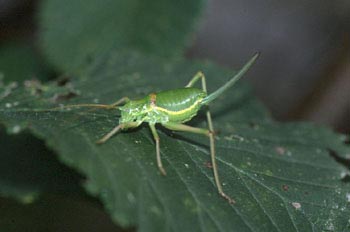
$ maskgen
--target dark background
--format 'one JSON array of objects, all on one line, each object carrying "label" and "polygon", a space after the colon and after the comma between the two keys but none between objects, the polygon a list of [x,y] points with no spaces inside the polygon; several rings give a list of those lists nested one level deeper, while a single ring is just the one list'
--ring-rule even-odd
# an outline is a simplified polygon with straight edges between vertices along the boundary
[{"label": "dark background", "polygon": [[229,67],[237,67],[249,57],[256,50],[261,51],[262,55],[257,65],[250,71],[249,77],[245,79],[250,81],[258,97],[269,109],[277,120],[286,121],[305,120],[329,125],[341,132],[349,132],[350,128],[350,22],[350,1],[344,0],[329,1],[321,0],[287,0],[283,1],[275,0],[267,0],[263,1],[255,0],[217,0],[210,1],[195,43],[189,52],[189,56],[207,58]]}]

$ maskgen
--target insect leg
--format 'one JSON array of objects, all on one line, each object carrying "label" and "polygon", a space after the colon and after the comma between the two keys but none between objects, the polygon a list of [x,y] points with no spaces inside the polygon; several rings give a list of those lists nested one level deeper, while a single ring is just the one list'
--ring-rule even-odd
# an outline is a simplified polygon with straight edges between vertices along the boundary
[{"label": "insect leg", "polygon": [[136,127],[140,125],[140,123],[136,122],[131,122],[129,123],[119,124],[119,125],[112,129],[109,133],[104,136],[99,140],[95,143],[100,144],[104,143],[109,139],[115,134],[119,132],[120,130],[128,128],[132,128]]},{"label": "insect leg", "polygon": [[163,167],[160,155],[160,148],[159,143],[160,145],[159,140],[160,142],[159,136],[157,132],[154,124],[149,123],[149,126],[152,132],[154,139],[156,143],[156,152],[157,164],[159,169],[161,173],[161,174],[165,176],[166,174],[165,169]]},{"label": "insect leg", "polygon": [[[216,182],[219,187],[218,188],[219,192],[221,191],[223,194],[221,187],[219,179],[217,172],[217,166],[215,160],[214,140],[214,133],[213,135],[214,130],[212,121],[211,114],[209,110],[209,106],[207,106],[206,111],[206,115],[209,129],[212,133],[209,135],[211,147],[212,151],[211,152],[213,169],[214,171],[214,176],[216,176]],[[186,87],[190,87],[194,85],[200,78],[202,82],[202,90],[206,93],[207,93],[206,82],[206,78],[204,74],[200,71],[191,79],[191,80]]]},{"label": "insect leg", "polygon": [[123,97],[114,103],[110,104],[111,107],[115,107],[122,104],[129,102],[131,100],[127,97]]},{"label": "insect leg", "polygon": [[118,132],[123,128],[123,124],[120,124],[117,126],[102,138],[95,143],[100,144],[104,143],[111,137]]},{"label": "insect leg", "polygon": [[[190,81],[186,86],[187,87],[192,87],[200,78],[202,82],[202,90],[206,93],[207,93],[206,82],[206,78],[204,74],[200,71],[199,71]],[[214,131],[211,115],[209,109],[208,105],[207,107],[206,116],[207,116],[207,120],[209,128],[210,131]]]},{"label": "insect leg", "polygon": [[[203,79],[202,80],[204,79],[204,84],[205,86],[205,78],[204,74],[200,71],[198,71],[189,82],[185,87],[192,87],[199,79]],[[203,85],[203,82],[202,83]]]},{"label": "insect leg", "polygon": [[174,123],[168,122],[161,125],[171,130],[180,131],[190,132],[194,133],[201,134],[208,136],[210,140],[210,145],[211,161],[213,169],[214,177],[217,188],[220,195],[224,198],[231,204],[235,203],[235,201],[226,194],[223,191],[218,172],[215,155],[215,150],[214,135],[213,131],[207,129],[201,128],[192,127],[184,124]]}]

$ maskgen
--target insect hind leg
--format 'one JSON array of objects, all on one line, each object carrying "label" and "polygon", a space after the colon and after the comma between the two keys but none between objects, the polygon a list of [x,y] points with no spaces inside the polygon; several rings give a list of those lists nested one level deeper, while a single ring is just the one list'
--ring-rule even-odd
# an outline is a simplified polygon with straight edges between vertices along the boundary
[{"label": "insect hind leg", "polygon": [[183,124],[169,122],[161,124],[165,127],[171,130],[180,131],[190,132],[192,133],[201,134],[209,137],[210,141],[210,148],[211,160],[212,164],[215,183],[217,187],[218,193],[231,204],[235,203],[234,199],[230,197],[223,191],[218,172],[217,164],[216,163],[215,148],[214,135],[213,131],[206,129],[193,127]]},{"label": "insect hind leg", "polygon": [[206,93],[206,83],[205,79],[206,79],[204,74],[202,73],[204,72],[198,71],[189,82],[185,87],[192,87],[200,78],[202,81],[202,88]]},{"label": "insect hind leg", "polygon": [[[202,84],[202,90],[206,93],[207,93],[206,82],[206,78],[202,71],[198,71],[196,74],[189,82],[186,86],[187,87],[191,87],[199,80],[201,80]],[[214,131],[211,115],[208,107],[207,106],[206,114],[208,125],[210,131]]]},{"label": "insect hind leg", "polygon": [[[214,128],[213,126],[211,114],[209,110],[209,109],[208,105],[206,109],[206,114],[209,130],[207,135],[209,136],[210,141],[210,145],[211,161],[212,163],[215,182],[217,186],[219,194],[224,198],[230,203],[235,203],[235,201],[223,192],[218,172],[216,161],[215,145]],[[202,90],[206,93],[207,93],[206,82],[206,78],[204,74],[200,71],[190,80],[190,82],[185,86],[187,87],[191,87],[200,79],[201,79],[202,85]],[[199,131],[190,128],[186,128],[187,131],[195,133],[199,133],[198,132],[203,134],[203,129]],[[182,127],[181,129],[186,129]]]}]

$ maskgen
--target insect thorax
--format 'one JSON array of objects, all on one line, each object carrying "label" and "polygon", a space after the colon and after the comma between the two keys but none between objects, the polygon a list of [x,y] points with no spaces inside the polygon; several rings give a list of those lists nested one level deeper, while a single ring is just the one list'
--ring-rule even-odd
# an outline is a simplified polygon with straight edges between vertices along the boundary
[{"label": "insect thorax", "polygon": [[119,123],[138,122],[143,123],[141,122],[158,123],[164,123],[168,121],[169,121],[169,119],[167,115],[162,112],[157,111],[149,96],[148,96],[144,98],[143,99],[131,101],[126,104],[122,107],[118,108],[121,110],[121,117]]}]

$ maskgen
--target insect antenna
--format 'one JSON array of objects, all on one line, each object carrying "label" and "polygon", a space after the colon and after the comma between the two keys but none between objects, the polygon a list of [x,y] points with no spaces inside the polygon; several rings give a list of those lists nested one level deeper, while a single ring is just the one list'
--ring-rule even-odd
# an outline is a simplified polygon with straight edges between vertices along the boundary
[{"label": "insect antenna", "polygon": [[258,57],[259,57],[260,53],[258,52],[241,68],[242,69],[238,71],[236,75],[225,84],[218,89],[217,90],[206,97],[204,98],[201,104],[204,105],[205,105],[214,100],[218,97],[225,91],[234,85],[250,68],[255,62]]},{"label": "insect antenna", "polygon": [[[46,109],[36,109],[32,111],[39,112],[44,112],[61,111],[65,109],[79,108],[83,107],[90,108],[89,110],[82,112],[84,113],[78,112],[80,113],[76,114],[76,117],[70,118],[70,122],[76,121],[77,120],[82,116],[86,116],[88,112],[90,112],[96,109],[96,108],[103,109],[118,109],[118,106],[110,104],[111,105],[103,104],[74,104],[70,105],[64,105],[52,108]],[[118,117],[120,117],[120,115],[115,115]]]},{"label": "insect antenna", "polygon": [[94,108],[109,109],[118,109],[118,107],[113,105],[97,104],[71,104],[73,105],[69,105],[61,106],[44,110],[42,111],[53,111],[65,109],[77,108],[84,107]]}]

